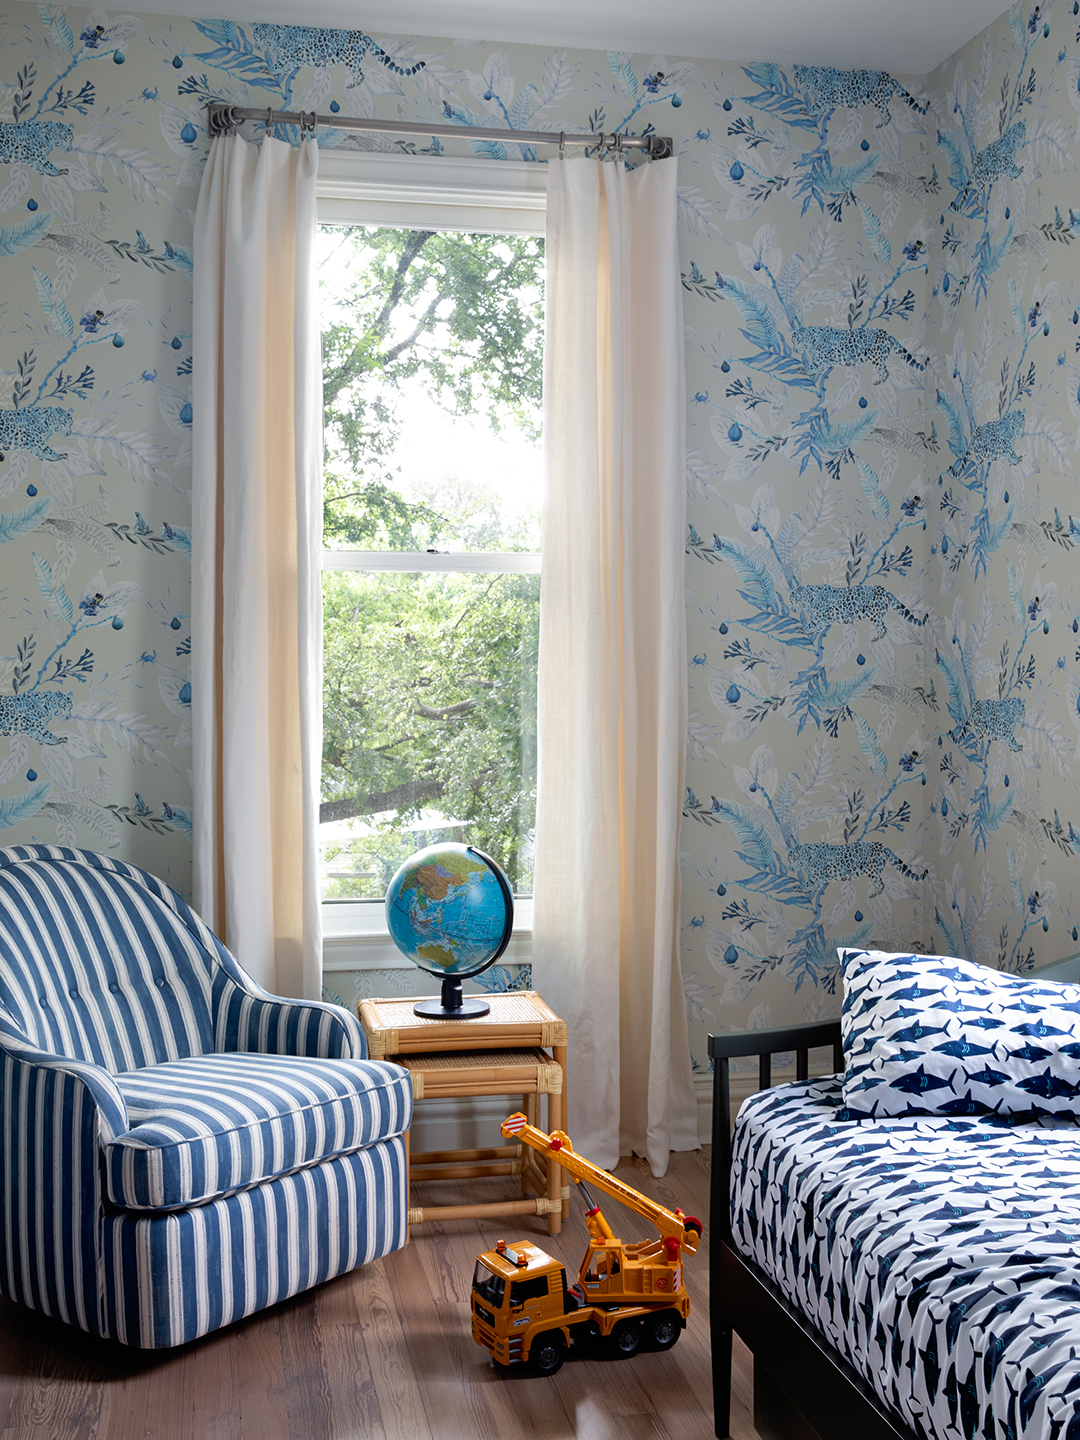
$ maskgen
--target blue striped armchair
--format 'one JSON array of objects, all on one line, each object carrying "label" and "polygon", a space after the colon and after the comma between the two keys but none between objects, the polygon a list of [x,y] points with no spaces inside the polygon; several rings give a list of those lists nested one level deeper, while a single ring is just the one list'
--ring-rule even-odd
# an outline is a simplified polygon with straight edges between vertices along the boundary
[{"label": "blue striped armchair", "polygon": [[145,1349],[184,1343],[402,1246],[406,1237],[406,1132],[413,1100],[408,1073],[390,1062],[367,1060],[364,1034],[354,1017],[338,1006],[274,997],[258,987],[194,912],[169,887],[136,867],[87,851],[40,844],[0,850],[0,1294],[88,1331]]}]

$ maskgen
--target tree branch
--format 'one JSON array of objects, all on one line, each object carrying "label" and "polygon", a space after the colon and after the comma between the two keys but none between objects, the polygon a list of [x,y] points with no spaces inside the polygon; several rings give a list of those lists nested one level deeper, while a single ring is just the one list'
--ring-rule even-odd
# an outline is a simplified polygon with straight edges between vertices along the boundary
[{"label": "tree branch", "polygon": [[431,302],[409,336],[378,357],[378,363],[382,368],[386,368],[396,360],[404,351],[412,346],[424,331],[430,329],[428,322],[432,319],[439,304],[445,299],[449,298],[449,293],[440,291]]},{"label": "tree branch", "polygon": [[413,780],[400,785],[389,791],[325,802],[320,805],[320,824],[378,813],[387,810],[416,808],[428,801],[440,799],[445,790],[442,783],[436,780]]},{"label": "tree branch", "polygon": [[474,709],[477,703],[475,699],[469,699],[443,707],[438,708],[418,703],[414,713],[423,718],[431,720],[440,721],[465,714]]},{"label": "tree branch", "polygon": [[[417,231],[410,233],[398,260],[393,281],[383,306],[376,318],[362,333],[366,339],[373,336],[380,340],[385,336],[393,310],[401,300],[408,272],[428,241],[437,232]],[[339,393],[361,371],[366,345],[362,343],[355,346],[347,358],[333,370],[324,376],[324,408],[330,406]]]}]

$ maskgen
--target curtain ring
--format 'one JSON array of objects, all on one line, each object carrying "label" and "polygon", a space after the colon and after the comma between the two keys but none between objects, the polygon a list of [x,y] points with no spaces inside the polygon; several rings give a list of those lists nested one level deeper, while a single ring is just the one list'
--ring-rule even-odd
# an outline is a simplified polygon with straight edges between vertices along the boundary
[{"label": "curtain ring", "polygon": [[268,107],[264,124],[268,134],[274,123],[273,117],[274,113],[272,107]]},{"label": "curtain ring", "polygon": [[565,132],[560,132],[559,141],[559,159],[565,159]]},{"label": "curtain ring", "polygon": [[300,126],[302,138],[315,138],[318,120],[317,112],[313,110],[310,112],[300,112]]}]

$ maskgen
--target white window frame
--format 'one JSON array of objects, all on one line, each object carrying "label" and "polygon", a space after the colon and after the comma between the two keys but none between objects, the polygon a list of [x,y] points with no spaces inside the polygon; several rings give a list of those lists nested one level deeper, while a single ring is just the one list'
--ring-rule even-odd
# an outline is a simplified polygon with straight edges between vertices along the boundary
[{"label": "white window frame", "polygon": [[[334,149],[320,152],[316,211],[320,224],[359,224],[497,234],[545,234],[547,167],[543,164],[466,158],[393,155]],[[382,901],[326,902],[323,906],[323,973],[415,968],[395,947],[387,930]],[[323,570],[539,573],[539,554],[414,554],[402,552],[323,551]],[[501,963],[528,963],[532,960],[532,899],[515,900],[514,931]]]}]

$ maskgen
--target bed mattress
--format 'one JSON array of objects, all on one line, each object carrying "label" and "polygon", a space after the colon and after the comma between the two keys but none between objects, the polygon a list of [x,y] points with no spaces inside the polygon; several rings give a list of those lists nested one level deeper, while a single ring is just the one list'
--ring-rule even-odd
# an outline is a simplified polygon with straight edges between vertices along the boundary
[{"label": "bed mattress", "polygon": [[839,1121],[840,1076],[761,1090],[742,1106],[733,1140],[732,1219],[734,1245],[760,1267],[917,1435],[943,1440],[1080,1440],[1080,1129],[1070,1121],[1039,1119],[1010,1127],[987,1119],[939,1118]]}]

